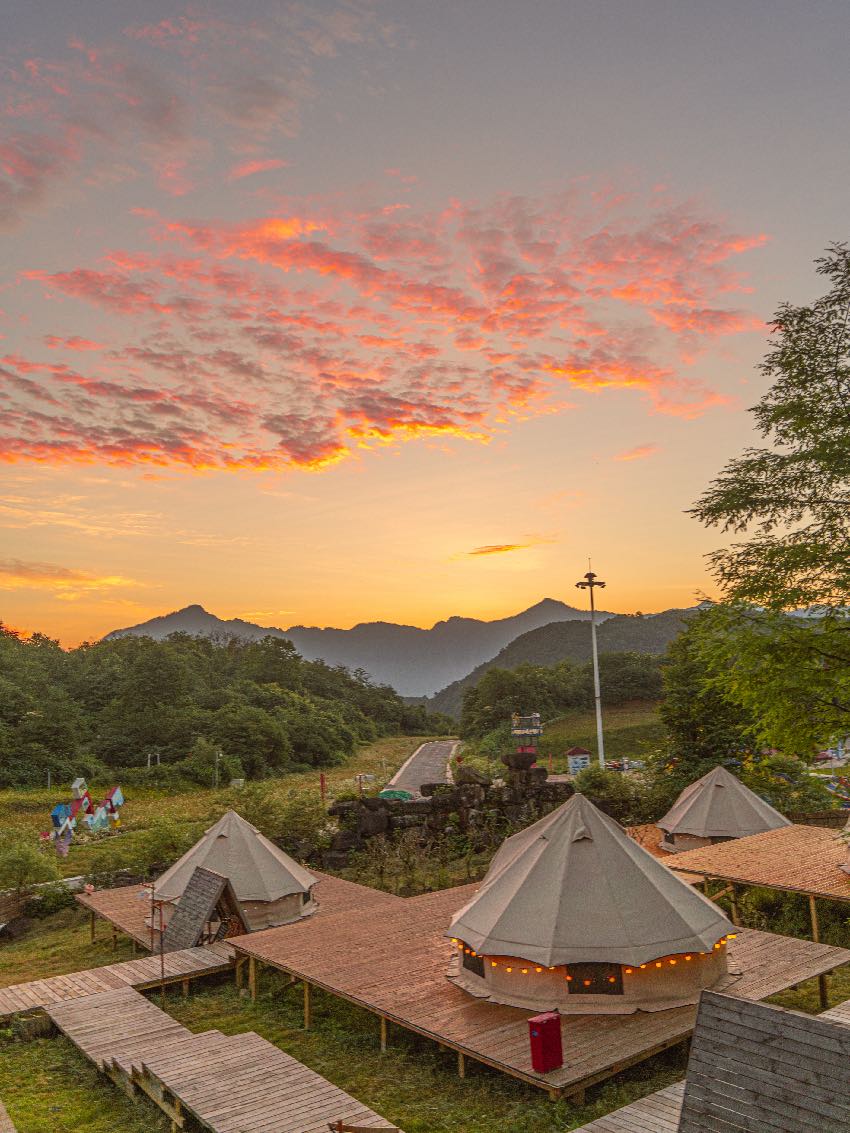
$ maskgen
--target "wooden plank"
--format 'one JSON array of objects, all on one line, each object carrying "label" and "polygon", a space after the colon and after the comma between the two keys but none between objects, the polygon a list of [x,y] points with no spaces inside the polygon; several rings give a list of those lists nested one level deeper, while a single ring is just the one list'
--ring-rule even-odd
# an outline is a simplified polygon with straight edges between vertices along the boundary
[{"label": "wooden plank", "polygon": [[636,1102],[617,1110],[578,1129],[574,1133],[677,1133],[684,1091],[684,1083],[678,1083]]},{"label": "wooden plank", "polygon": [[841,1023],[707,992],[702,997],[689,1061],[679,1133],[708,1133],[713,1130],[757,1130],[763,1133],[822,1133],[826,1130],[850,1130],[850,1028]]}]

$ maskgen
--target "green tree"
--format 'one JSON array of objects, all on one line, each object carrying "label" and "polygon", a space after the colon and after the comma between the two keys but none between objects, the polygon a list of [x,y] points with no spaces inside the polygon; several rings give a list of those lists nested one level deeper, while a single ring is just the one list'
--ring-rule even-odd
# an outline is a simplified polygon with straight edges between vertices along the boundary
[{"label": "green tree", "polygon": [[60,875],[58,867],[54,859],[47,856],[45,852],[29,842],[12,838],[3,838],[0,842],[0,890],[14,890],[19,898],[36,884],[58,880]]},{"label": "green tree", "polygon": [[770,443],[769,447],[748,448],[742,456],[728,463],[691,512],[708,525],[749,537],[713,554],[711,563],[727,597],[779,609],[819,604],[837,608],[850,604],[850,307],[850,246],[834,243],[816,263],[818,272],[832,284],[825,295],[808,306],[781,305],[772,322],[775,339],[760,368],[773,385],[753,409],[758,432]]},{"label": "green tree", "polygon": [[667,793],[674,797],[686,786],[719,764],[736,767],[753,751],[755,722],[751,714],[726,692],[723,678],[729,676],[729,663],[724,659],[707,656],[707,643],[714,641],[713,628],[716,616],[711,609],[696,614],[683,632],[669,647],[663,674],[664,697],[659,713],[667,732],[667,744],[653,762],[656,774],[666,782]]}]

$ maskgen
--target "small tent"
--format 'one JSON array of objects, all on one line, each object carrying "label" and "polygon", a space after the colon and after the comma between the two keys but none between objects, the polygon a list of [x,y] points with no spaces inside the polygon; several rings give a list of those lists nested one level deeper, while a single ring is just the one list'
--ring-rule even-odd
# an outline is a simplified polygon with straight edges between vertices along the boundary
[{"label": "small tent", "polygon": [[163,922],[167,923],[198,866],[227,878],[243,913],[249,932],[284,924],[311,914],[317,907],[312,892],[317,879],[234,811],[228,810],[203,836],[200,840],[156,881],[154,893],[156,900],[163,901]]},{"label": "small tent", "polygon": [[723,841],[744,837],[789,825],[789,821],[722,766],[718,766],[684,789],[668,813],[656,823],[664,835],[660,845],[664,849],[675,853]]},{"label": "small tent", "polygon": [[472,994],[521,1007],[552,1008],[571,1013],[629,1013],[638,1009],[657,1010],[697,1002],[701,988],[723,986],[729,982],[725,944],[735,929],[720,910],[634,841],[611,819],[578,793],[564,805],[503,843],[476,895],[455,916],[447,933],[458,948],[448,976]]}]

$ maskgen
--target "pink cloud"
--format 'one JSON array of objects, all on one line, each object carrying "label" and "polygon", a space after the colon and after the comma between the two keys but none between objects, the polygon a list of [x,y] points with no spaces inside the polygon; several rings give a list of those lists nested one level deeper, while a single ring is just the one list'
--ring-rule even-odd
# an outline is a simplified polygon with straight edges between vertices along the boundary
[{"label": "pink cloud", "polygon": [[613,456],[614,461],[628,462],[647,458],[654,455],[660,451],[660,446],[655,443],[646,443],[618,453]]},{"label": "pink cloud", "polygon": [[[681,354],[747,328],[750,316],[726,300],[743,286],[734,258],[759,243],[702,216],[608,193],[581,198],[574,191],[547,197],[505,197],[486,203],[451,202],[442,211],[390,213],[380,204],[348,212],[328,200],[292,201],[279,213],[242,223],[153,220],[155,241],[147,251],[113,249],[99,264],[24,272],[24,286],[38,286],[71,316],[80,302],[110,315],[89,368],[44,362],[33,349],[9,351],[0,392],[6,431],[0,450],[6,460],[91,461],[205,469],[322,468],[372,446],[437,435],[487,441],[517,417],[565,410],[588,397],[631,391],[648,410],[688,420],[729,401],[691,376]],[[46,346],[86,352],[88,340],[46,336]],[[646,458],[652,446],[641,446],[617,459]]]},{"label": "pink cloud", "polygon": [[266,159],[264,160],[250,160],[239,163],[232,167],[227,176],[228,181],[240,180],[256,174],[286,167],[288,163],[281,159]]}]

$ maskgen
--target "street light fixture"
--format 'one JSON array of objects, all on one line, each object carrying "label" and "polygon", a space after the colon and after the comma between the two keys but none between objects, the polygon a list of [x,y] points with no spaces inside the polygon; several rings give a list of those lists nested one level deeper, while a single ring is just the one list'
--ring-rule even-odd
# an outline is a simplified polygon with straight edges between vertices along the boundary
[{"label": "street light fixture", "polygon": [[603,588],[607,585],[604,581],[600,581],[592,570],[588,570],[583,580],[576,583],[577,588],[589,590],[590,599],[592,652],[594,687],[598,756],[600,768],[605,769],[605,760],[601,705],[601,695],[595,617],[594,589],[598,587]]}]

